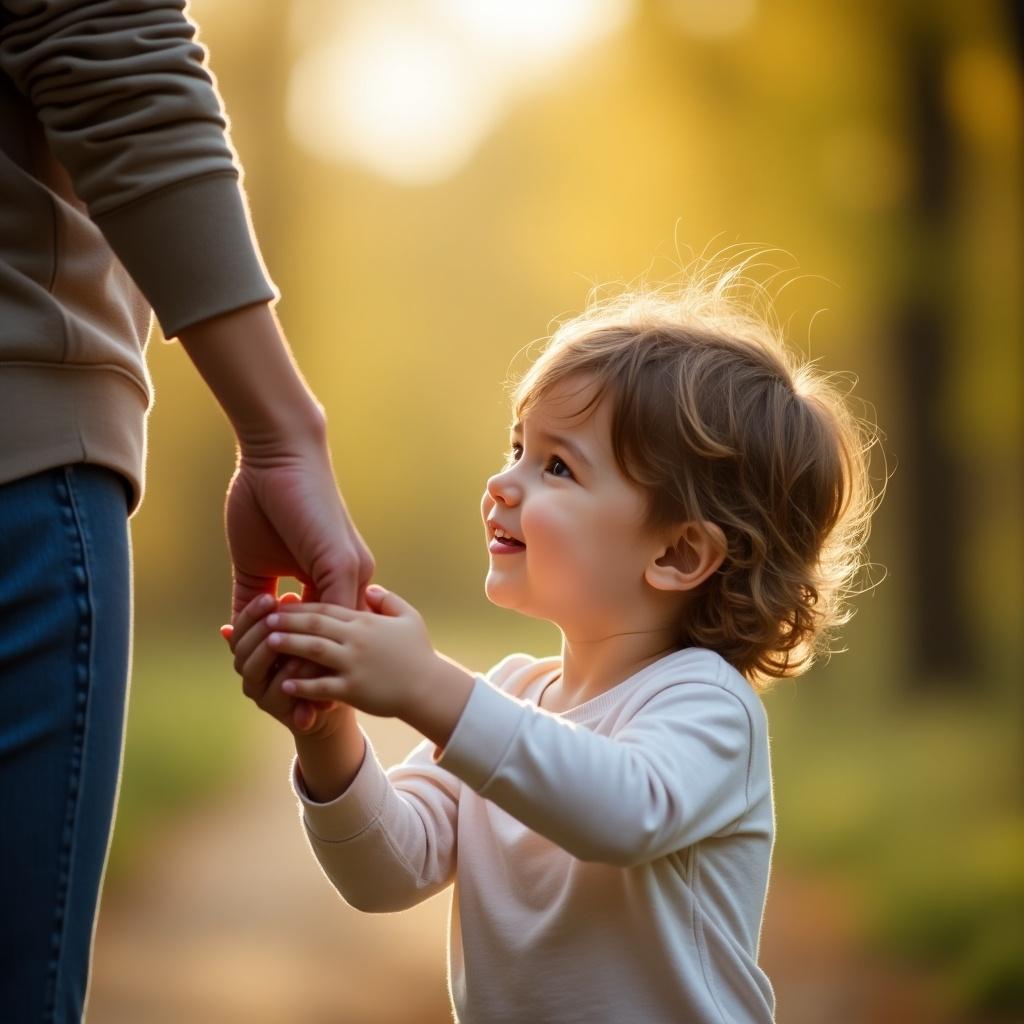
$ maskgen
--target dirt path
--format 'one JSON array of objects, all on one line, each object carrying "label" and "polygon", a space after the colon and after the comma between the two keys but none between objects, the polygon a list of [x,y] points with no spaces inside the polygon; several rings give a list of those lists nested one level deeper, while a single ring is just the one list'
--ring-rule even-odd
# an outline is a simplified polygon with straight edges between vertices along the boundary
[{"label": "dirt path", "polygon": [[[270,728],[259,734],[260,755],[245,783],[184,821],[177,821],[134,879],[105,894],[98,925],[88,1020],[95,1024],[440,1024],[451,1021],[444,975],[447,894],[397,915],[362,915],[342,903],[310,857],[288,786],[289,740],[282,730]],[[852,949],[848,932],[849,912],[835,887],[791,878],[775,872],[762,942],[762,961],[777,991],[779,1024],[949,1024],[918,986]],[[373,722],[374,740],[385,765],[405,754],[415,737],[404,725]]]}]

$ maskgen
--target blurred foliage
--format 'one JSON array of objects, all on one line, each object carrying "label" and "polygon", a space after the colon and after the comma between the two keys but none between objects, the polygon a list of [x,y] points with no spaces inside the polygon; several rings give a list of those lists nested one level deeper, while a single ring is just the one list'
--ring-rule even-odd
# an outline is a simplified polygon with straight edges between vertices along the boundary
[{"label": "blurred foliage", "polygon": [[194,808],[199,801],[225,788],[244,768],[250,719],[240,713],[243,700],[227,654],[209,642],[169,647],[165,641],[144,633],[136,638],[124,758],[116,824],[108,864],[108,883],[116,884],[122,877],[144,866],[147,842],[157,838],[177,813]]},{"label": "blurred foliage", "polygon": [[[439,648],[480,668],[509,650],[558,651],[556,631],[489,606],[481,591],[487,563],[478,511],[484,480],[500,465],[509,420],[503,383],[561,317],[581,309],[591,284],[671,276],[694,254],[743,242],[777,246],[777,313],[794,344],[829,370],[850,371],[885,435],[875,477],[893,473],[872,536],[871,555],[887,574],[847,633],[848,652],[766,698],[773,727],[780,862],[841,871],[862,887],[865,934],[886,947],[941,967],[957,999],[974,1008],[1020,1006],[1022,843],[1020,778],[1022,545],[1021,118],[1019,27],[1007,3],[824,5],[798,0],[762,2],[746,29],[714,40],[688,37],[668,18],[669,1],[643,3],[625,29],[581,54],[507,109],[471,160],[450,178],[430,186],[398,187],[352,165],[328,162],[302,151],[285,130],[290,65],[328,22],[328,3],[306,0],[300,25],[286,3],[192,0],[226,104],[266,262],[283,295],[278,311],[303,370],[328,412],[335,464],[349,510],[377,558],[377,577],[423,610]],[[230,684],[215,632],[228,610],[228,567],[222,535],[222,494],[234,461],[228,426],[178,347],[155,338],[149,352],[156,390],[147,499],[134,524],[139,633],[119,831],[157,819],[218,779],[242,744],[249,707]],[[910,491],[908,408],[897,364],[892,313],[905,289],[937,270],[948,285],[930,290],[949,332],[950,365],[935,397],[941,416],[932,438],[955,466],[963,577],[953,576],[977,657],[952,680],[921,674],[907,638],[914,579],[922,557],[947,563],[957,551],[911,552],[920,523]],[[908,41],[915,32],[931,38],[941,61],[942,115],[951,134],[950,213],[940,233],[910,214],[920,171],[911,148]]]},{"label": "blurred foliage", "polygon": [[1019,806],[1020,764],[1019,718],[1010,704],[1002,708],[970,699],[926,703],[895,700],[885,694],[851,700],[849,694],[858,681],[838,658],[797,694],[781,687],[765,699],[771,726],[778,834],[776,858],[791,869],[839,873],[859,895],[860,923],[867,941],[884,952],[933,972],[945,991],[947,1005],[961,1010],[1013,1015],[1023,1005],[1019,966],[1024,960],[1024,817]]}]

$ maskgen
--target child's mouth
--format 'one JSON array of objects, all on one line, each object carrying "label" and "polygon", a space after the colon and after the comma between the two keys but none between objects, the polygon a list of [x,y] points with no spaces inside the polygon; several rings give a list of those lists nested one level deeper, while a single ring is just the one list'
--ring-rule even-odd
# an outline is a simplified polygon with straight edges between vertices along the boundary
[{"label": "child's mouth", "polygon": [[526,548],[524,543],[508,538],[503,538],[493,537],[490,542],[488,547],[491,554],[508,554],[520,552]]}]

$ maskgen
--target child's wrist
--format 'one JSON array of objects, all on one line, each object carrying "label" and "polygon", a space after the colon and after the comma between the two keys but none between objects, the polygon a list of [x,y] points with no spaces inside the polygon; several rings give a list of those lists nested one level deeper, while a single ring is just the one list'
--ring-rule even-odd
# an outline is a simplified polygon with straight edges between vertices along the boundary
[{"label": "child's wrist", "polygon": [[406,709],[399,717],[441,748],[446,745],[465,707],[475,683],[475,675],[445,656],[435,651],[429,667],[418,680],[418,685],[412,693]]},{"label": "child's wrist", "polygon": [[292,730],[296,745],[310,750],[321,749],[345,740],[346,735],[351,736],[359,729],[355,723],[355,709],[350,705],[339,702],[327,710],[318,710],[315,720],[317,724],[311,729],[307,731]]},{"label": "child's wrist", "polygon": [[[351,708],[345,708],[335,727],[328,732],[295,735],[295,743],[301,777],[307,793],[312,800],[321,803],[330,802],[344,793],[358,774],[365,754],[365,740]],[[343,709],[337,709],[335,714],[341,713]]]}]

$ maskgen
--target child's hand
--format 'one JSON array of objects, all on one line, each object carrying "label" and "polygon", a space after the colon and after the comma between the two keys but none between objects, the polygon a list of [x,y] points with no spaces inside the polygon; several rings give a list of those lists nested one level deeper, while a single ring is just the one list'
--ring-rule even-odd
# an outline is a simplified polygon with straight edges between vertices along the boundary
[{"label": "child's hand", "polygon": [[366,588],[365,599],[370,611],[359,611],[333,605],[293,603],[282,605],[266,619],[266,635],[252,651],[244,671],[265,671],[276,658],[288,655],[321,665],[321,672],[316,678],[297,678],[296,673],[286,674],[282,686],[285,694],[309,700],[328,699],[342,701],[369,714],[408,719],[422,687],[433,679],[443,662],[434,649],[422,617],[416,609],[395,594],[374,585]]}]

